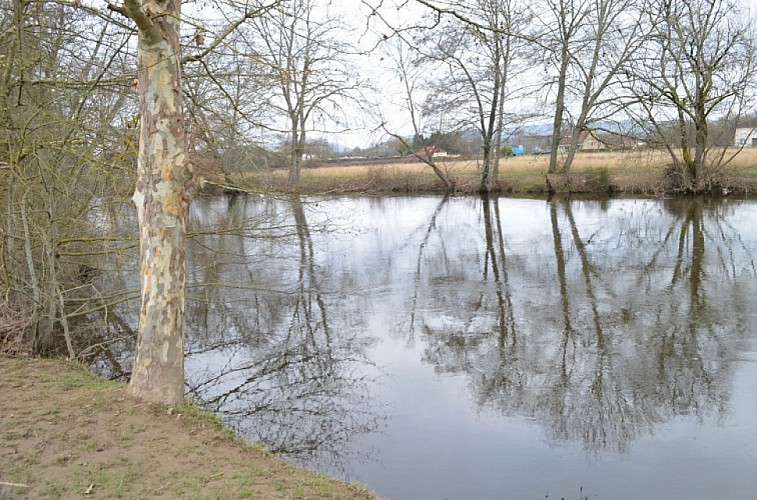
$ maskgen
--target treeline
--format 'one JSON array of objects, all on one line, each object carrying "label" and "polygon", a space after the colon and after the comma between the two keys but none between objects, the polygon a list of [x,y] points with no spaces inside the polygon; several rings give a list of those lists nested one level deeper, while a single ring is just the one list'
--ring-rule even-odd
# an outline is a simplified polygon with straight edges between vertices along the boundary
[{"label": "treeline", "polygon": [[753,111],[755,40],[746,6],[726,0],[598,0],[521,2],[516,0],[470,0],[459,2],[416,0],[428,10],[422,22],[407,23],[383,10],[378,13],[384,28],[393,34],[385,41],[385,51],[393,61],[404,87],[401,100],[419,137],[430,126],[441,131],[475,131],[479,137],[483,159],[481,191],[489,191],[495,186],[502,142],[525,125],[549,118],[552,124],[544,149],[550,155],[549,172],[569,173],[576,153],[586,134],[615,136],[617,141],[667,149],[671,158],[671,173],[680,189],[696,191],[732,159],[726,148],[733,144],[733,132]]}]

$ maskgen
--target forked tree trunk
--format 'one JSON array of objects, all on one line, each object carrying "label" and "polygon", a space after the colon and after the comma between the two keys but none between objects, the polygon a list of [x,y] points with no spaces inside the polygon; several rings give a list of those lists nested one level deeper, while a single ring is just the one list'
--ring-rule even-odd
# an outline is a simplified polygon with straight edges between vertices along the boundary
[{"label": "forked tree trunk", "polygon": [[187,160],[185,141],[179,50],[180,0],[125,0],[123,11],[135,21],[139,29],[138,50],[138,77],[141,123],[137,181],[133,200],[137,208],[140,238],[141,308],[137,347],[132,375],[129,385],[130,394],[143,400],[170,404],[182,401],[184,397],[184,357],[183,330],[185,290],[186,221],[195,182]]},{"label": "forked tree trunk", "polygon": [[565,110],[565,90],[568,67],[570,61],[567,47],[563,47],[561,57],[561,65],[557,83],[558,87],[555,108],[555,113],[553,122],[550,155],[550,160],[548,170],[549,174],[558,172],[558,155],[560,142],[562,137],[563,117]]}]

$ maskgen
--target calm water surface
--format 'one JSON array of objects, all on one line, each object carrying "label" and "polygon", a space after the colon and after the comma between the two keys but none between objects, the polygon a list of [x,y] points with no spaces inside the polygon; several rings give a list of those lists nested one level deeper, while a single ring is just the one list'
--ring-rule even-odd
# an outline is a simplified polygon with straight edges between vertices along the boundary
[{"label": "calm water surface", "polygon": [[191,298],[188,305],[188,389],[216,409],[242,431],[301,464],[364,483],[382,497],[394,499],[542,499],[546,498],[653,499],[757,499],[757,201],[633,200],[555,202],[502,198],[355,198],[266,201],[241,197],[200,200],[192,206],[196,234],[190,249]]}]

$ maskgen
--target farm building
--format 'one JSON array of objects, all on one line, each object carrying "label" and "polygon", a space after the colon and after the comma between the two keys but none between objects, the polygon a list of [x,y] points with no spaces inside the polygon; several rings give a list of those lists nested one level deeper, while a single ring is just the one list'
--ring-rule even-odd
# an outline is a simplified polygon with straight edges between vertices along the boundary
[{"label": "farm building", "polygon": [[437,146],[428,146],[419,149],[417,154],[421,156],[426,156],[431,157],[429,156],[440,157],[448,157],[448,152],[442,149]]},{"label": "farm building", "polygon": [[737,128],[735,131],[735,136],[734,145],[738,147],[749,146],[757,146],[757,128],[753,127],[745,127],[741,128]]},{"label": "farm building", "polygon": [[[581,131],[579,137],[577,148],[576,146],[577,151],[596,151],[606,149],[605,144],[599,140],[597,138],[592,131]],[[568,153],[573,137],[572,135],[577,132],[573,129],[567,129],[562,132],[558,150],[561,153]]]},{"label": "farm building", "polygon": [[[622,150],[633,149],[639,146],[632,138],[615,133],[605,132],[598,133],[592,130],[581,132],[577,146],[577,151],[588,151]],[[563,132],[558,148],[559,153],[568,153],[572,139],[573,130],[568,129]]]}]

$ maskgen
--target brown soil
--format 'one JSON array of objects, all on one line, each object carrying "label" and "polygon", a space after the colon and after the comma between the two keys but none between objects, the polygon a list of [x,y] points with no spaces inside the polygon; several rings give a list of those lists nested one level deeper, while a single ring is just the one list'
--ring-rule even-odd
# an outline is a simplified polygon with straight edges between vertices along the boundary
[{"label": "brown soil", "polygon": [[0,498],[299,498],[331,498],[336,499],[375,498],[364,487],[340,482],[296,468],[259,447],[243,443],[222,426],[216,418],[192,405],[174,408],[140,403],[128,397],[124,385],[106,381],[72,363],[50,360],[0,357]]}]

